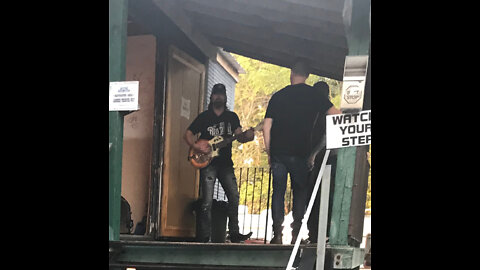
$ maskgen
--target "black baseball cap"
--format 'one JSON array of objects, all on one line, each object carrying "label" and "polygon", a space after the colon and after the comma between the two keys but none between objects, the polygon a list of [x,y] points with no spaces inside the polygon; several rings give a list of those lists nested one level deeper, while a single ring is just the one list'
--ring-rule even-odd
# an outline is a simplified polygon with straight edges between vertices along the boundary
[{"label": "black baseball cap", "polygon": [[221,83],[219,83],[215,84],[212,88],[212,90],[211,95],[218,94],[222,94],[226,96],[226,90],[225,85]]}]

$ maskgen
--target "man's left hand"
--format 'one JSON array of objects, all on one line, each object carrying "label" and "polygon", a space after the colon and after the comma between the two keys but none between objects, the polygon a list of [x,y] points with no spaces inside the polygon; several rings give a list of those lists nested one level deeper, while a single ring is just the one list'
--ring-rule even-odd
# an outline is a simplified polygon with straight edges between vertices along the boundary
[{"label": "man's left hand", "polygon": [[315,162],[315,154],[314,156],[313,154],[309,156],[307,160],[307,166],[309,171],[311,171],[313,169]]},{"label": "man's left hand", "polygon": [[245,134],[245,142],[248,142],[253,140],[254,138],[254,130],[255,129],[251,128],[247,130],[246,130],[244,134]]}]

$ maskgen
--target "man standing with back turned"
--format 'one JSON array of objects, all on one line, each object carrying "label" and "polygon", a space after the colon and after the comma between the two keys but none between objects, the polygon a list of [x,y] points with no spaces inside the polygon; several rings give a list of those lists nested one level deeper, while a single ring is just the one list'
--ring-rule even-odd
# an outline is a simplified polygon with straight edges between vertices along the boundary
[{"label": "man standing with back turned", "polygon": [[287,174],[290,173],[291,184],[293,191],[293,208],[292,239],[291,243],[294,244],[298,235],[309,198],[308,181],[308,169],[307,160],[312,148],[311,137],[316,115],[335,114],[341,114],[340,110],[336,109],[327,98],[305,82],[309,75],[309,67],[303,62],[297,62],[291,69],[290,80],[292,84],[280,90],[271,97],[266,111],[263,129],[264,140],[273,176],[272,215],[274,236],[270,242],[272,244],[282,244],[282,235],[284,216],[284,199],[287,183]]}]

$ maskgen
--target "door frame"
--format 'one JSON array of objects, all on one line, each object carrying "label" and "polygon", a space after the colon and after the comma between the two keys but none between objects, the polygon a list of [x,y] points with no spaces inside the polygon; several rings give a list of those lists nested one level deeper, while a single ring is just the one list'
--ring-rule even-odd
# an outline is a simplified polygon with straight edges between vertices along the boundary
[{"label": "door frame", "polygon": [[[152,169],[152,183],[150,191],[149,214],[147,225],[147,232],[148,236],[156,240],[162,239],[161,231],[162,221],[162,198],[164,163],[165,141],[166,106],[167,95],[169,83],[168,78],[168,69],[171,56],[185,64],[197,70],[199,69],[183,58],[191,59],[203,65],[203,69],[204,75],[201,80],[200,85],[200,93],[198,103],[198,114],[204,110],[205,92],[207,85],[207,63],[203,63],[194,57],[170,43],[157,42],[156,69],[156,84],[155,95],[153,147]],[[199,173],[197,173],[197,182],[199,179]],[[199,187],[197,187],[197,194],[199,191]]]},{"label": "door frame", "polygon": [[163,38],[157,38],[157,42],[155,72],[156,76],[155,91],[154,110],[153,133],[151,173],[152,179],[149,194],[149,204],[148,213],[146,234],[149,238],[156,239],[158,238],[160,219],[161,199],[161,191],[162,181],[164,144],[165,140],[164,135],[165,119],[166,101],[165,103],[166,95],[168,56],[168,45]]}]

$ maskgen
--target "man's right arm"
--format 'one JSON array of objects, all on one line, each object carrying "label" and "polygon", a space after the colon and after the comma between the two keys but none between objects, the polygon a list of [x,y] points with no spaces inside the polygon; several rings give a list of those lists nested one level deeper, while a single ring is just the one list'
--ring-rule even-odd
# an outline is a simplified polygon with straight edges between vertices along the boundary
[{"label": "man's right arm", "polygon": [[191,130],[187,129],[184,135],[184,139],[188,145],[197,151],[199,151],[206,154],[210,152],[210,146],[208,142],[209,141],[204,140],[196,141],[196,137]]},{"label": "man's right arm", "polygon": [[315,163],[315,159],[317,155],[324,146],[325,148],[326,142],[326,135],[324,135],[319,143],[317,143],[308,158],[307,163],[309,170],[313,169]]},{"label": "man's right arm", "polygon": [[194,147],[196,139],[194,134],[193,133],[193,132],[188,129],[187,129],[184,135],[184,140],[186,141],[187,145],[191,146],[189,147]]},{"label": "man's right arm", "polygon": [[273,118],[274,119],[278,117],[278,109],[277,109],[279,105],[278,99],[278,95],[277,94],[273,94],[269,101],[266,111],[263,123],[263,133],[265,148],[265,150],[268,156],[268,162],[271,167],[270,145],[271,139],[271,130],[273,122]]},{"label": "man's right arm", "polygon": [[263,129],[263,133],[265,148],[265,150],[268,156],[269,163],[270,165],[270,146],[271,130],[273,119],[271,118],[265,118],[264,120]]}]

